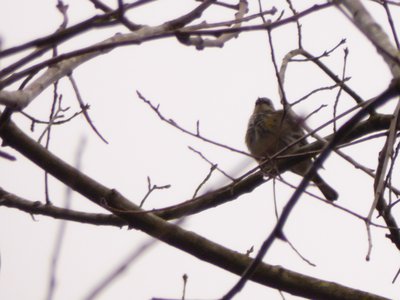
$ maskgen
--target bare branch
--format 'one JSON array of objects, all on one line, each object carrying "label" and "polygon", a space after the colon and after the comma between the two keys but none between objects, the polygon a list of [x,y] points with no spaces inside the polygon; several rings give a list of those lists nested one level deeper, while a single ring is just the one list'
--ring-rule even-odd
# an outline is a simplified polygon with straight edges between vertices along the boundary
[{"label": "bare branch", "polygon": [[393,147],[395,142],[398,120],[400,109],[400,101],[396,107],[393,116],[389,130],[389,133],[380,155],[378,168],[377,169],[377,173],[374,184],[375,190],[374,201],[371,207],[368,217],[372,219],[372,214],[380,197],[382,198],[385,187],[385,175],[387,170],[389,159],[391,159],[393,154]]},{"label": "bare branch", "polygon": [[372,17],[364,6],[361,1],[357,0],[340,0],[341,5],[348,10],[352,17],[351,19],[358,28],[372,43],[376,47],[379,54],[381,55],[388,65],[393,77],[398,78],[400,77],[400,56],[397,49],[392,45],[389,38],[385,32],[377,22]]},{"label": "bare branch", "polygon": [[44,204],[40,201],[30,201],[17,196],[8,192],[1,188],[0,189],[0,206],[15,208],[30,214],[35,215],[37,214],[52,217],[58,219],[68,220],[85,224],[108,226],[115,226],[120,227],[128,225],[126,221],[112,214],[96,214],[76,211],[55,206],[51,204]]},{"label": "bare branch", "polygon": [[151,108],[157,115],[161,120],[165,122],[183,132],[189,135],[197,138],[202,140],[206,142],[223,148],[241,154],[248,156],[252,156],[246,152],[239,150],[235,149],[231,147],[215,141],[213,141],[200,135],[199,132],[199,128],[197,124],[196,129],[196,133],[190,131],[184,128],[177,124],[174,120],[164,117],[159,110],[159,106],[154,105],[148,100],[138,91],[136,91],[137,94],[139,98]]},{"label": "bare branch", "polygon": [[70,81],[74,91],[77,99],[79,103],[86,120],[87,121],[89,125],[100,139],[105,143],[108,144],[108,142],[100,133],[94,125],[85,107],[88,107],[88,105],[84,103],[84,102],[79,91],[77,84],[72,75],[72,73],[68,75],[68,77]]},{"label": "bare branch", "polygon": [[186,290],[187,283],[188,279],[188,275],[186,274],[185,273],[182,277],[183,281],[182,299],[183,300],[185,300]]},{"label": "bare branch", "polygon": [[[397,49],[400,49],[400,43],[398,37],[398,36],[393,20],[388,3],[388,1],[383,1],[383,3],[382,4],[386,12],[388,19],[389,24],[392,31],[392,35],[395,41]],[[397,3],[397,5],[400,5],[400,3]]]},{"label": "bare branch", "polygon": [[198,186],[195,191],[192,197],[193,198],[195,198],[197,195],[199,191],[210,178],[212,174],[215,170],[217,166],[218,165],[212,165],[210,168],[209,172],[203,180]]},{"label": "bare branch", "polygon": [[19,91],[11,92],[3,90],[0,91],[0,103],[16,109],[21,109],[25,107],[45,89],[53,82],[67,75],[81,64],[99,55],[103,55],[117,47],[138,44],[145,41],[162,38],[166,38],[178,35],[183,33],[187,35],[206,35],[219,36],[222,34],[236,33],[248,31],[271,29],[278,27],[311,13],[331,6],[332,2],[320,5],[315,5],[295,16],[269,24],[209,31],[196,30],[192,32],[183,30],[170,31],[168,24],[163,24],[158,26],[138,28],[135,32],[121,35],[121,34],[115,36],[95,45],[67,53],[62,54],[54,58],[49,59],[27,68],[21,72],[15,73],[7,78],[0,82],[0,88],[3,88],[24,77],[33,74],[46,67],[52,66],[32,84],[27,87],[24,91]]},{"label": "bare branch", "polygon": [[[192,36],[185,33],[178,33],[177,36],[178,40],[185,45],[190,46],[195,46],[197,50],[201,50],[207,47],[223,47],[224,44],[231,39],[237,37],[239,33],[229,33],[220,35],[214,39],[203,39],[200,35]],[[248,10],[248,5],[247,0],[239,0],[238,10],[235,16],[235,20],[237,20],[236,24],[231,27],[233,28],[240,28],[241,24],[240,20],[243,19]]]},{"label": "bare branch", "polygon": [[[135,247],[135,249],[125,258],[120,262],[116,268],[108,274],[96,285],[94,289],[90,291],[84,299],[89,300],[95,299],[113,282],[127,271],[130,266],[135,262],[152,247],[160,240],[153,238],[143,243],[139,247]],[[176,221],[174,225],[182,225],[183,219]]]},{"label": "bare branch", "polygon": [[[83,113],[84,110],[88,110],[89,109],[89,105],[85,105],[80,111],[76,112],[69,117],[66,118],[58,121],[54,120],[52,123],[52,125],[61,125],[67,123],[76,117]],[[30,115],[23,111],[20,112],[20,113],[27,118],[32,121],[31,130],[33,131],[35,124],[44,124],[49,125],[50,123],[50,121],[48,121],[40,120]]]},{"label": "bare branch", "polygon": [[16,159],[16,157],[1,150],[0,151],[0,157],[11,161],[15,161]]},{"label": "bare branch", "polygon": [[[290,199],[283,210],[281,215],[277,223],[272,231],[262,245],[253,262],[248,266],[238,282],[228,292],[222,299],[230,299],[242,289],[249,278],[253,275],[257,268],[261,263],[262,259],[265,255],[275,240],[283,235],[283,228],[290,214],[297,202],[300,196],[307,186],[311,178],[329,155],[332,150],[346,136],[353,126],[357,124],[368,112],[367,107],[361,110],[342,126],[333,137],[329,143],[314,162]],[[383,104],[400,93],[400,80],[398,81],[393,81],[391,85],[379,96],[372,102],[368,106],[375,108]]]},{"label": "bare branch", "polygon": [[285,242],[287,242],[291,249],[305,262],[309,265],[315,267],[316,267],[316,264],[312,263],[309,259],[305,258],[294,246],[290,241],[291,240],[286,239]]},{"label": "bare branch", "polygon": [[[343,66],[341,80],[343,83],[345,80],[346,71],[348,52],[349,54],[348,48],[346,48],[344,49]],[[343,90],[343,85],[340,85],[340,87],[337,93],[333,108],[333,117],[335,118],[337,113],[337,109],[342,90]],[[336,131],[336,122],[333,123],[334,131],[335,133]]]},{"label": "bare branch", "polygon": [[[113,10],[105,4],[102,2],[98,0],[90,0],[88,1],[92,2],[95,7],[102,10],[103,12],[108,13],[112,13],[119,12],[118,17],[121,23],[122,24],[130,30],[133,31],[138,29],[142,26],[132,23],[129,19],[124,16],[124,14],[128,8],[127,6],[121,5],[123,6],[120,5],[117,10],[113,12]],[[149,2],[151,1],[146,1]]]},{"label": "bare branch", "polygon": [[[342,84],[343,83],[340,83],[336,84],[329,86],[317,88],[307,94],[299,99],[292,102],[291,106],[293,106],[305,100],[314,94],[315,94],[321,91],[332,90],[336,88],[341,86]],[[349,78],[346,78],[342,81],[345,82],[349,80]]]},{"label": "bare branch", "polygon": [[[46,150],[15,127],[11,121],[0,127],[0,136],[11,146],[42,168],[48,171],[55,177],[98,205],[110,210],[120,217],[128,222],[130,227],[145,231],[146,233],[197,257],[237,274],[241,273],[252,261],[249,257],[230,250],[212,242],[192,232],[186,231],[151,214],[135,214],[128,211],[136,211],[141,212],[139,208],[114,190],[110,190],[86,175],[70,166]],[[341,299],[345,297],[349,299],[357,299],[370,294],[343,287],[337,284],[325,282],[276,267],[263,264],[258,264],[257,272],[253,274],[252,280],[286,291],[290,285],[290,292],[305,297],[311,297],[317,293],[323,297],[329,295],[330,299]],[[312,281],[305,291],[304,284],[307,280]],[[280,274],[278,283],[273,274]],[[374,296],[377,300],[383,297]],[[269,278],[274,278],[272,283]]]},{"label": "bare branch", "polygon": [[146,194],[142,200],[141,201],[139,207],[142,207],[145,202],[152,192],[156,190],[167,189],[171,187],[171,185],[165,185],[161,186],[153,185],[151,184],[151,180],[149,176],[147,178],[148,186],[148,190]]},{"label": "bare branch", "polygon": [[199,151],[189,146],[188,147],[189,149],[197,154],[204,160],[212,166],[215,166],[216,170],[217,170],[226,177],[230,179],[231,181],[235,181],[235,179],[231,176],[221,169],[219,168],[217,164],[213,163],[209,160]]},{"label": "bare branch", "polygon": [[[302,31],[301,29],[302,27],[299,21],[299,17],[298,19],[297,17],[296,22],[298,37],[298,48],[301,49],[303,48],[302,43]],[[295,17],[298,14],[296,10],[293,5],[291,0],[286,0],[287,4],[288,2],[289,7]]]},{"label": "bare branch", "polygon": [[166,25],[168,30],[172,30],[179,29],[198,18],[201,17],[202,13],[211,5],[217,1],[215,0],[204,0],[200,5],[190,12],[182,16],[171,21],[166,22],[165,25]]},{"label": "bare branch", "polygon": [[[56,274],[63,244],[66,230],[67,223],[64,219],[59,225],[58,231],[55,242],[51,261],[50,270],[50,274],[46,299],[49,300],[53,299],[53,298],[57,284],[57,278]],[[81,143],[80,143],[75,156],[75,166],[78,170],[80,169],[82,154],[86,144],[85,139],[82,139]],[[64,205],[65,209],[69,210],[71,205],[72,189],[67,186],[65,194]]]},{"label": "bare branch", "polygon": [[[197,213],[202,211],[222,204],[228,201],[231,201],[243,194],[252,192],[257,187],[265,182],[260,171],[250,176],[246,174],[245,178],[242,177],[233,183],[195,199],[186,201],[182,203],[168,207],[163,209],[157,210],[157,214],[164,218],[176,218],[184,215]],[[376,115],[361,123],[353,128],[351,133],[349,133],[344,143],[348,141],[372,132],[373,131],[378,131],[389,128],[392,119],[391,115],[385,116]],[[292,153],[294,154],[299,153],[310,153],[309,155],[295,156],[276,161],[277,169],[282,172],[290,168],[294,163],[298,163],[300,159],[305,159],[312,156],[315,151],[320,151],[325,144],[319,141],[316,141],[298,149],[298,151]],[[329,141],[334,136],[325,137],[325,140]]]},{"label": "bare branch", "polygon": [[[61,43],[71,38],[88,30],[95,28],[108,26],[115,25],[114,17],[119,13],[118,9],[116,10],[107,12],[106,14],[101,15],[97,15],[82,22],[60,31],[54,33],[45,37],[39,38],[21,45],[0,51],[0,58],[1,58],[23,51],[32,47],[37,47],[39,48],[45,46],[51,49],[52,45]],[[133,3],[125,5],[125,11],[129,9],[135,8],[142,5],[155,0],[138,0]],[[135,29],[139,29],[143,26],[137,25]],[[1,73],[1,77],[5,75]]]},{"label": "bare branch", "polygon": [[[184,20],[179,18],[168,22],[158,26],[150,27],[142,27],[134,32],[116,35],[100,43],[68,54],[64,54],[37,64],[11,76],[0,82],[0,88],[7,86],[19,79],[24,77],[45,67],[50,66],[48,70],[22,91],[17,91],[11,92],[3,90],[0,91],[0,103],[19,110],[25,107],[47,88],[52,83],[69,74],[80,65],[87,61],[92,59],[98,55],[102,55],[110,51],[117,46],[136,44],[154,38],[160,37],[160,35],[167,36],[172,36],[172,31],[179,29],[179,24],[184,25],[188,18],[188,14]],[[204,10],[207,6],[206,3],[199,6]],[[4,51],[0,54],[7,55],[10,51]],[[208,5],[214,1],[207,1]],[[196,14],[200,11],[195,9]]]}]

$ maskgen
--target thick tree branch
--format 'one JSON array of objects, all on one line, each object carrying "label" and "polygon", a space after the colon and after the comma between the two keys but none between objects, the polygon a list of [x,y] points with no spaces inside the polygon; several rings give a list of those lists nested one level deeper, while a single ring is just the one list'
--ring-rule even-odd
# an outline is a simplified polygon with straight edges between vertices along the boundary
[{"label": "thick tree branch", "polygon": [[[197,213],[233,200],[246,193],[250,193],[264,182],[263,176],[260,171],[242,180],[235,182],[217,190],[187,201],[161,210],[157,210],[156,214],[162,218],[171,219],[178,218],[183,216]],[[360,123],[352,129],[342,143],[346,143],[371,133],[378,131],[384,130],[389,128],[392,117],[391,115],[376,115]],[[306,159],[315,155],[324,147],[324,142],[316,141],[298,149],[292,154],[305,153],[309,154],[300,156],[293,155],[292,159],[285,158],[281,160],[277,160],[277,169],[281,172],[287,170],[301,159]],[[333,135],[324,138],[329,141]]]},{"label": "thick tree branch", "polygon": [[219,36],[225,34],[237,34],[241,32],[260,30],[273,29],[294,21],[309,14],[325,8],[330,7],[333,3],[328,3],[320,5],[315,5],[304,11],[299,13],[295,16],[277,21],[272,23],[252,26],[245,26],[214,30],[199,30],[197,25],[195,30],[176,29],[176,24],[172,20],[161,25],[152,27],[146,26],[140,27],[134,32],[116,35],[98,44],[67,53],[62,54],[50,59],[43,61],[14,74],[5,79],[0,82],[0,89],[1,89],[25,77],[36,73],[46,67],[50,67],[47,71],[22,91],[11,91],[0,90],[0,103],[15,109],[23,109],[51,84],[65,76],[85,62],[95,57],[106,53],[118,47],[122,46],[139,44],[146,41],[180,35],[204,35]]},{"label": "thick tree branch", "polygon": [[[233,38],[237,37],[239,33],[231,33],[227,34],[223,34],[213,39],[204,39],[200,36],[196,35],[197,36],[192,36],[185,34],[177,34],[177,37],[180,42],[188,46],[195,45],[196,49],[201,50],[207,47],[223,47],[226,42]],[[238,5],[238,9],[235,15],[235,19],[237,22],[231,28],[241,28],[241,21],[244,17],[248,10],[248,2],[245,0],[240,0]],[[272,12],[275,13],[275,11]]]},{"label": "thick tree branch", "polygon": [[[139,44],[144,41],[158,37],[161,35],[167,35],[183,26],[188,22],[200,16],[203,11],[212,4],[216,0],[207,0],[192,11],[183,16],[165,23],[161,25],[152,27],[147,26],[139,27],[133,32],[125,34],[119,34],[107,39],[102,42],[92,46],[72,52],[71,58],[66,54],[61,55],[43,62],[39,63],[20,72],[14,74],[0,82],[0,89],[1,89],[22,78],[36,72],[45,67],[50,67],[41,76],[22,90],[11,91],[0,90],[0,104],[3,104],[11,108],[21,110],[27,106],[40,94],[52,84],[63,77],[69,75],[72,71],[85,62],[92,59],[97,56],[107,53],[118,46],[125,45]],[[71,28],[71,33],[64,32],[65,36],[59,37],[61,40],[65,39],[89,26],[90,25],[86,24],[73,30]],[[44,38],[44,41],[36,42],[36,45],[41,45],[48,42],[48,38]],[[116,11],[105,14],[110,17],[115,17]],[[8,51],[2,51],[3,55],[7,55]],[[26,47],[31,45],[28,43]]]},{"label": "thick tree branch", "polygon": [[[236,199],[242,195],[251,192],[265,182],[260,171],[245,178],[206,194],[169,207],[148,211],[166,220],[176,219],[185,216],[198,213]],[[127,222],[113,215],[105,214],[95,214],[68,210],[50,205],[45,205],[38,201],[34,202],[26,200],[0,189],[0,206],[13,207],[31,214],[39,214],[61,219],[96,225],[102,225],[121,226],[128,225]],[[390,115],[375,115],[354,127],[348,136],[348,140],[353,140],[373,132],[388,129],[392,118]],[[384,198],[381,198],[377,205],[377,209],[384,220],[390,232],[389,238],[399,249],[400,245],[400,235],[396,221],[388,209],[388,206]],[[301,153],[309,153],[309,155],[313,155],[323,147],[323,143],[319,142],[314,142],[298,150]],[[288,169],[295,161],[286,159],[277,161],[280,171]],[[297,161],[307,156],[302,155],[302,157],[297,157]]]},{"label": "thick tree branch", "polygon": [[[66,163],[51,153],[35,141],[28,137],[11,122],[6,122],[0,129],[0,135],[6,143],[36,164],[73,189],[93,202],[127,221],[130,227],[141,230],[154,237],[159,239],[200,259],[220,267],[236,274],[241,274],[252,261],[247,255],[238,253],[212,242],[196,234],[169,223],[150,213],[137,213],[143,211],[137,206],[114,190],[109,189]],[[300,296],[316,299],[386,299],[382,297],[342,286],[335,283],[331,283],[273,266],[261,263],[251,278],[256,282]]]},{"label": "thick tree branch", "polygon": [[352,19],[354,23],[360,30],[371,42],[376,48],[378,52],[383,58],[387,64],[394,78],[400,78],[400,55],[397,49],[392,44],[387,34],[381,27],[373,18],[368,11],[364,6],[361,1],[357,0],[344,0],[338,1],[351,13]]},{"label": "thick tree branch", "polygon": [[361,119],[367,115],[369,107],[374,110],[396,96],[400,95],[400,78],[397,80],[393,80],[388,88],[372,101],[368,105],[358,112],[337,131],[329,142],[323,149],[320,155],[316,159],[306,173],[295,191],[285,206],[276,224],[266,240],[263,243],[253,262],[248,266],[238,282],[235,285],[223,298],[227,300],[232,298],[236,294],[243,288],[245,284],[252,276],[265,255],[268,251],[276,239],[284,238],[283,230],[291,212],[297,203],[301,194],[302,194],[308,185],[312,177],[322,165],[322,164],[330,154],[348,135],[351,130]]},{"label": "thick tree branch", "polygon": [[0,189],[0,206],[15,208],[31,214],[38,214],[60,219],[95,225],[117,226],[120,227],[128,225],[126,221],[112,214],[88,213],[57,207],[50,204],[45,204],[39,201],[30,201],[8,192],[1,188]]}]

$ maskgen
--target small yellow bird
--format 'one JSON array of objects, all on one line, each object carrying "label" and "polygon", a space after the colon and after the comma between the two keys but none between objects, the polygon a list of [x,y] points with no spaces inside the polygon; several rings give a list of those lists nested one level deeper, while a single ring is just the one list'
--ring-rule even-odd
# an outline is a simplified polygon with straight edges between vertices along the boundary
[{"label": "small yellow bird", "polygon": [[[253,113],[249,121],[245,139],[248,148],[251,154],[260,162],[272,156],[279,151],[305,135],[300,123],[290,116],[289,113],[282,110],[275,110],[271,100],[267,98],[260,98],[256,101]],[[323,194],[327,200],[333,201],[338,198],[338,193],[331,187],[316,173],[311,179]],[[290,170],[303,177],[312,163],[312,159],[306,159],[293,166]],[[284,151],[283,155],[294,151],[307,144],[307,141],[304,139],[292,146],[286,151]],[[264,169],[271,169],[271,164],[267,165]]]}]

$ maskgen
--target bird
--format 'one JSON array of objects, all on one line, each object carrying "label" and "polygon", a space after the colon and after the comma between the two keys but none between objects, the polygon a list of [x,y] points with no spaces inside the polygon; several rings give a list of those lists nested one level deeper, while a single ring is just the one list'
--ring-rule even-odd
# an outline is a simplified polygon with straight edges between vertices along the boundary
[{"label": "bird", "polygon": [[[276,153],[299,139],[301,139],[298,143],[296,143],[282,153],[284,155],[297,150],[301,147],[308,144],[305,138],[301,140],[305,134],[301,124],[301,120],[297,120],[289,111],[281,110],[275,110],[274,106],[271,100],[267,98],[258,98],[255,104],[254,110],[249,120],[245,138],[246,145],[252,155],[259,163],[263,162],[261,169],[267,175],[273,174],[273,164],[267,163],[263,164]],[[338,198],[338,193],[322,179],[320,175],[316,172],[311,179],[315,184],[327,200],[333,201]],[[312,159],[308,158],[292,166],[289,170],[301,176],[305,175],[312,163]]]}]

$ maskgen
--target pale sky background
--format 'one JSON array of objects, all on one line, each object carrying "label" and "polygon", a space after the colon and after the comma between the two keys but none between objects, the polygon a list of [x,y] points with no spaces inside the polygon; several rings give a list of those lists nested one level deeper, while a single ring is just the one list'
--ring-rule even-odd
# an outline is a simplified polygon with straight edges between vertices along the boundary
[{"label": "pale sky background", "polygon": [[[160,111],[187,129],[195,130],[196,120],[200,120],[200,130],[203,136],[245,151],[244,134],[256,97],[268,96],[279,106],[277,87],[265,32],[243,34],[227,43],[224,48],[199,51],[179,44],[175,39],[159,40],[118,49],[89,61],[73,72],[83,98],[91,107],[89,113],[96,126],[110,144],[106,146],[91,130],[82,117],[52,129],[51,151],[69,163],[74,164],[76,149],[85,137],[87,142],[82,159],[82,171],[110,188],[114,188],[138,204],[147,191],[147,175],[158,185],[171,184],[171,189],[153,192],[144,208],[163,207],[190,199],[196,188],[209,171],[209,165],[186,147],[192,146],[234,177],[256,165],[250,159],[192,138],[162,122],[136,95],[136,89],[155,104],[160,104]],[[277,241],[265,257],[265,262],[322,279],[396,299],[400,293],[400,282],[390,283],[400,266],[399,252],[385,236],[387,230],[372,228],[373,247],[371,261],[365,262],[368,244],[364,222],[313,198],[303,196],[291,215],[285,229],[286,236],[305,257],[318,266],[312,267],[302,261],[287,244]],[[181,298],[182,274],[188,274],[187,299],[215,299],[222,296],[238,280],[237,276],[204,262],[159,241],[96,299],[120,299]],[[44,299],[48,285],[50,261],[60,221],[42,216],[31,216],[18,210],[0,207],[0,250],[1,256],[0,299]],[[70,222],[68,226],[57,270],[57,289],[54,299],[83,299],[114,267],[151,238],[135,230],[101,227]],[[347,74],[352,79],[347,83],[365,99],[377,96],[390,82],[390,73],[375,49],[337,9],[331,8],[302,19],[304,48],[317,55],[336,45],[344,37],[349,51]],[[268,235],[275,221],[271,181],[234,201],[187,218],[183,227],[239,252],[244,252],[254,245],[256,250]],[[56,1],[4,0],[0,2],[0,35],[3,41],[3,49],[49,34],[58,28],[61,18],[55,7]],[[365,216],[368,212],[373,199],[372,180],[336,156],[331,156],[320,173],[340,194],[338,204]],[[44,201],[43,171],[11,149],[4,148],[19,159],[15,162],[0,160],[0,180],[2,188],[26,199]],[[286,89],[288,98],[293,101],[318,87],[334,84],[312,64],[292,63],[288,68]],[[135,22],[154,25],[187,12],[197,4],[193,1],[163,0],[142,8],[131,14]],[[329,119],[336,92],[321,92],[296,108],[297,113],[306,115],[324,103],[330,106],[308,120],[308,125],[314,128]],[[344,150],[359,162],[375,169],[383,140],[375,140]],[[121,27],[91,31],[62,45],[58,52],[69,51],[99,42],[125,29]],[[273,31],[278,63],[288,51],[297,48],[296,26],[292,24]],[[278,291],[250,282],[235,299],[281,299]],[[69,6],[69,25],[74,24],[93,15],[94,10],[88,0],[65,1]],[[48,117],[52,94],[51,88],[32,102],[26,111],[43,120]],[[64,104],[76,112],[78,105],[67,79],[59,82]],[[82,211],[105,212],[74,192],[71,207]],[[51,199],[56,206],[63,206],[65,187],[52,178],[50,189]],[[343,47],[324,60],[337,74],[341,74],[343,62]],[[383,8],[364,0],[374,16],[384,28],[388,28]],[[285,186],[277,182],[277,201],[280,210],[293,192]],[[206,16],[208,21],[232,19],[232,12],[221,8]],[[222,186],[229,181],[216,173],[202,193]],[[28,133],[30,122],[16,113],[12,119]],[[353,106],[355,102],[344,95],[338,107],[342,111]],[[284,1],[263,1],[264,8],[281,7]],[[311,1],[293,1],[299,12],[310,5]],[[284,178],[296,184],[300,177],[285,172]],[[43,129],[38,126],[31,136],[37,138]],[[399,176],[393,176],[393,184],[398,187]],[[393,12],[395,20],[400,18],[399,9]],[[285,293],[286,299],[301,299]],[[381,111],[389,112],[393,105],[389,105]],[[320,193],[314,188],[309,188],[311,192]]]}]

